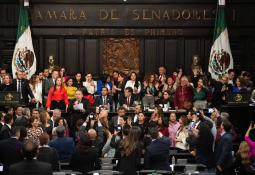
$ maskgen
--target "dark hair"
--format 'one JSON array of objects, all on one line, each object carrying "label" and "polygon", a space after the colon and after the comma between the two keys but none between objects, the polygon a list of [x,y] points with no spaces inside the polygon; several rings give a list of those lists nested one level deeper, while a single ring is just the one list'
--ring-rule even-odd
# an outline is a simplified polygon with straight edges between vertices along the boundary
[{"label": "dark hair", "polygon": [[86,87],[83,87],[81,90],[84,96],[89,95],[88,91]]},{"label": "dark hair", "polygon": [[128,136],[130,129],[131,128],[127,125],[124,125],[122,129],[122,132],[124,136]]},{"label": "dark hair", "polygon": [[23,126],[21,126],[20,129],[20,136],[19,140],[23,142],[27,136],[27,129]]},{"label": "dark hair", "polygon": [[12,136],[16,136],[16,134],[20,133],[21,129],[21,127],[19,126],[14,126],[11,130],[11,134]]},{"label": "dark hair", "polygon": [[180,117],[181,121],[182,120],[184,126],[188,125],[189,121],[187,116],[183,115],[181,116]]},{"label": "dark hair", "polygon": [[107,74],[103,74],[100,76],[100,81],[101,79],[103,85],[104,87],[107,83],[107,78],[111,75]]},{"label": "dark hair", "polygon": [[31,117],[29,120],[29,127],[32,127],[32,123],[36,120],[39,120],[39,118],[35,117]]},{"label": "dark hair", "polygon": [[232,125],[230,121],[228,119],[224,119],[222,122],[223,127],[225,131],[226,132],[230,132],[231,128],[232,130]]},{"label": "dark hair", "polygon": [[149,130],[149,135],[150,135],[152,139],[157,139],[159,135],[158,127],[152,126],[154,127],[150,127]]},{"label": "dark hair", "polygon": [[30,160],[34,158],[37,154],[38,147],[37,145],[33,140],[29,139],[25,141],[22,148],[23,155],[25,158]]},{"label": "dark hair", "polygon": [[12,115],[7,113],[4,117],[4,119],[5,123],[10,124],[13,118],[13,116]]},{"label": "dark hair", "polygon": [[126,109],[122,106],[121,106],[116,110],[118,111],[122,110],[126,111]]},{"label": "dark hair", "polygon": [[138,88],[139,86],[138,78],[137,73],[133,71],[133,72],[130,73],[129,79],[131,80],[131,75],[134,74],[136,75],[136,79],[135,82],[134,87]]},{"label": "dark hair", "polygon": [[79,153],[81,154],[88,151],[89,147],[90,149],[92,145],[92,140],[89,139],[88,133],[85,133],[81,135],[80,138],[80,139],[76,147],[78,152]]},{"label": "dark hair", "polygon": [[57,118],[56,123],[58,127],[60,121],[62,120],[63,121],[63,125],[66,129],[68,127],[65,119],[61,117],[59,118]]},{"label": "dark hair", "polygon": [[102,86],[101,92],[104,88],[105,89],[108,91],[108,88],[104,86],[103,88]]},{"label": "dark hair", "polygon": [[48,143],[50,138],[48,134],[45,132],[41,134],[39,138],[40,142],[41,147],[43,145],[49,144]]},{"label": "dark hair", "polygon": [[130,87],[126,87],[125,90],[126,90],[132,94],[133,93],[133,89]]},{"label": "dark hair", "polygon": [[232,71],[233,72],[235,73],[234,69],[229,69],[228,72],[229,75]]},{"label": "dark hair", "polygon": [[75,73],[75,75],[80,74],[82,75],[83,74],[79,71]]},{"label": "dark hair", "polygon": [[199,128],[197,141],[197,145],[196,146],[200,148],[201,151],[203,151],[204,155],[208,155],[208,153],[212,152],[212,149],[214,138],[212,134],[211,130],[208,125],[204,122],[201,122]]},{"label": "dark hair", "polygon": [[133,153],[136,149],[139,149],[139,141],[141,133],[141,131],[140,127],[135,126],[133,127],[129,130],[129,133],[127,137],[120,142],[120,148],[121,156],[124,157],[128,156]]},{"label": "dark hair", "polygon": [[56,129],[57,137],[64,137],[65,129],[66,128],[62,127],[58,126]]}]

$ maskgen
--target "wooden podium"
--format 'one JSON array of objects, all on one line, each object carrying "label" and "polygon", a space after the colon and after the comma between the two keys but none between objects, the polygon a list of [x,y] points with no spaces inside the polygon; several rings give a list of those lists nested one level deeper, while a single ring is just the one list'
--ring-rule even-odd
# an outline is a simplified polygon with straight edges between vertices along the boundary
[{"label": "wooden podium", "polygon": [[20,104],[20,94],[18,92],[14,91],[12,92],[0,92],[0,105],[3,106],[14,106],[18,104]]}]

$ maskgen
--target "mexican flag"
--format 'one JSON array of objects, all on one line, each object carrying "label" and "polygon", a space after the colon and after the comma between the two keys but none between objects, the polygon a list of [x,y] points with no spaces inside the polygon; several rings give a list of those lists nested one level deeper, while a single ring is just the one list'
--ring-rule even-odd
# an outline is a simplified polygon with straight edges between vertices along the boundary
[{"label": "mexican flag", "polygon": [[208,70],[211,74],[214,79],[218,80],[220,75],[221,76],[225,75],[228,71],[228,70],[233,68],[233,58],[231,52],[229,40],[228,33],[225,16],[225,0],[218,0],[218,4],[217,8],[215,26],[214,30],[213,43],[211,50],[210,55]]},{"label": "mexican flag", "polygon": [[27,73],[27,76],[30,80],[30,78],[36,71],[36,59],[32,42],[31,32],[29,24],[28,13],[28,7],[20,6],[19,19],[17,34],[17,39],[13,55],[12,62],[12,69],[13,77],[16,78],[16,72],[18,71],[22,71]]}]

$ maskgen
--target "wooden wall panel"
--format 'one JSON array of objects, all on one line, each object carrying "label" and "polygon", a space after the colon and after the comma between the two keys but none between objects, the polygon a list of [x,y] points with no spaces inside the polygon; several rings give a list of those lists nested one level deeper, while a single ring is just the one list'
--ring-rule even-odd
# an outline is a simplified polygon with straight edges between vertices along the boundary
[{"label": "wooden wall panel", "polygon": [[83,66],[84,66],[84,72],[91,72],[97,75],[99,75],[101,70],[100,65],[99,59],[100,57],[100,44],[98,39],[86,39],[85,42],[85,62]]},{"label": "wooden wall panel", "polygon": [[144,65],[144,69],[145,73],[152,72],[154,72],[158,64],[158,61],[159,57],[158,59],[157,40],[155,39],[146,39],[144,45],[144,59],[145,61]]},{"label": "wooden wall panel", "polygon": [[64,61],[62,65],[67,68],[67,72],[72,75],[76,73],[77,69],[79,66],[78,49],[78,39],[65,39],[64,52],[64,59],[61,60],[65,60]]},{"label": "wooden wall panel", "polygon": [[170,72],[174,72],[177,68],[177,59],[179,59],[178,56],[178,39],[166,39],[165,42],[165,51],[164,49],[165,55],[165,65],[169,73]]}]

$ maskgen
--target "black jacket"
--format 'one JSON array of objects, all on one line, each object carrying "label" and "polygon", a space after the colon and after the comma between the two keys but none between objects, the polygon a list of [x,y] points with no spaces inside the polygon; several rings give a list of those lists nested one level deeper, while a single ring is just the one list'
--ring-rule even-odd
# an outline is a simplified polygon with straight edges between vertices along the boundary
[{"label": "black jacket", "polygon": [[52,170],[57,171],[59,170],[59,157],[57,152],[55,148],[49,147],[40,147],[39,150],[37,157],[38,160],[44,162],[51,164],[52,168]]},{"label": "black jacket", "polygon": [[[113,104],[113,100],[112,96],[107,95],[106,100],[106,105],[108,105],[109,103],[110,107],[110,111],[112,111]],[[102,95],[98,96],[97,96],[95,100],[96,107],[97,106],[103,105],[103,99]]]},{"label": "black jacket", "polygon": [[8,172],[9,168],[9,166],[23,160],[22,151],[21,153],[22,147],[22,143],[18,140],[15,138],[11,138],[4,140],[0,141],[0,161],[4,166],[4,172]]},{"label": "black jacket", "polygon": [[167,138],[159,138],[153,141],[152,141],[150,145],[146,147],[145,152],[144,161],[144,165],[145,169],[152,170],[163,170],[170,171],[169,162],[169,156],[170,140]]},{"label": "black jacket", "polygon": [[[125,104],[127,105],[127,97],[123,96],[125,95],[120,95],[119,100],[119,105],[122,106]],[[133,106],[134,104],[134,100],[135,102],[136,98],[133,94],[131,97],[129,106]]]},{"label": "black jacket", "polygon": [[15,89],[15,87],[13,83],[9,85],[3,84],[0,85],[0,91],[2,92],[6,92],[17,91],[17,89]]},{"label": "black jacket", "polygon": [[[117,170],[124,173],[124,175],[133,175],[138,174],[135,172],[139,171],[140,167],[141,155],[141,149],[139,148],[135,149],[129,156],[125,156],[117,155],[118,161],[119,159],[117,166]],[[120,153],[120,151],[117,152]]]},{"label": "black jacket", "polygon": [[10,127],[6,124],[4,124],[1,129],[0,134],[0,140],[2,140],[7,139],[11,137],[11,128],[8,128]]},{"label": "black jacket", "polygon": [[[34,96],[29,85],[29,82],[26,80],[22,79],[21,82],[21,86],[22,100],[23,102],[28,103],[29,101],[29,96],[32,100],[34,97]],[[13,85],[14,85],[16,92],[17,90],[17,86],[18,84],[17,79],[14,79],[13,81]]]},{"label": "black jacket", "polygon": [[232,137],[231,133],[225,133],[220,139],[218,145],[217,143],[216,152],[216,165],[220,165],[223,169],[226,168],[230,168],[233,164],[232,147]]},{"label": "black jacket", "polygon": [[82,149],[82,151],[78,151],[78,149],[76,149],[72,156],[70,163],[70,166],[73,171],[83,172],[81,173],[86,174],[88,174],[86,173],[100,168],[100,164],[98,152],[96,148],[95,147],[91,147],[87,149]]},{"label": "black jacket", "polygon": [[51,165],[47,163],[41,162],[37,160],[31,159],[33,160],[24,160],[18,163],[11,166],[10,167],[9,175],[50,175],[54,174],[52,172]]}]

